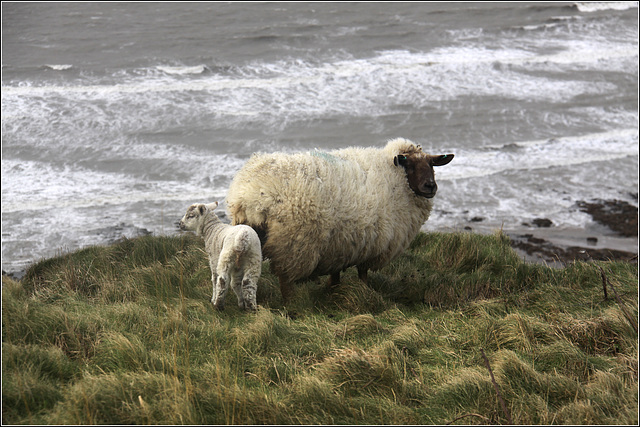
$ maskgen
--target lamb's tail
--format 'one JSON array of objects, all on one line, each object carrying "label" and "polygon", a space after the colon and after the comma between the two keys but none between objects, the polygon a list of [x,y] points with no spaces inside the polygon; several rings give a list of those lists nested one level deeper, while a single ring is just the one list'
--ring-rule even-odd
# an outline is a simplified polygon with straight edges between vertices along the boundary
[{"label": "lamb's tail", "polygon": [[248,230],[242,230],[242,232],[238,233],[235,238],[233,248],[235,256],[235,263],[236,267],[239,267],[240,261],[244,253],[246,253],[250,247],[250,236]]}]

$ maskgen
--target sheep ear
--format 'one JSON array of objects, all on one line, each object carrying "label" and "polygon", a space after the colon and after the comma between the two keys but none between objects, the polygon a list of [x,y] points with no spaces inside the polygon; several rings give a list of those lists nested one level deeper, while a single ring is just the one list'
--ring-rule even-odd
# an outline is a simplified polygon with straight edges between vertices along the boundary
[{"label": "sheep ear", "polygon": [[433,166],[442,166],[447,164],[453,159],[454,155],[455,154],[444,154],[446,155],[441,155],[433,157]]},{"label": "sheep ear", "polygon": [[206,206],[204,204],[200,204],[199,206],[198,204],[198,210],[200,215],[204,215],[206,211]]},{"label": "sheep ear", "polygon": [[206,205],[206,207],[207,209],[212,211],[218,206],[218,202],[217,201]]},{"label": "sheep ear", "polygon": [[394,165],[397,166],[406,166],[407,160],[406,156],[401,154],[394,157]]}]

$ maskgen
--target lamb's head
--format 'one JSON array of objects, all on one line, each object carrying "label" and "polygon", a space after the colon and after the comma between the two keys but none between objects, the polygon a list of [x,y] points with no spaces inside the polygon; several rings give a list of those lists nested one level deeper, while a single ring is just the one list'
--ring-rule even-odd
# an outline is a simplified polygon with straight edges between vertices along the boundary
[{"label": "lamb's head", "polygon": [[210,204],[205,204],[199,203],[193,204],[188,208],[186,213],[180,221],[179,226],[181,230],[189,231],[200,232],[206,215],[209,210],[213,211],[218,206],[218,201]]},{"label": "lamb's head", "polygon": [[430,155],[423,152],[419,146],[414,146],[413,149],[394,156],[394,166],[403,167],[407,176],[408,182],[411,189],[416,195],[427,198],[433,198],[437,191],[437,186],[433,167],[447,165],[453,158],[454,154],[438,155]]}]

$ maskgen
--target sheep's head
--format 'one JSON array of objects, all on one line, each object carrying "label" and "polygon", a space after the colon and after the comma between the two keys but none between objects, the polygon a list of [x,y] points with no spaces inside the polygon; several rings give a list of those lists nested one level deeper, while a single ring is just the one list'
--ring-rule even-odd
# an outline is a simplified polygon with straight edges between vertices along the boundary
[{"label": "sheep's head", "polygon": [[416,195],[427,198],[433,198],[437,191],[437,186],[433,167],[447,165],[453,158],[454,154],[438,155],[431,155],[424,153],[418,146],[414,151],[398,154],[394,159],[394,165],[403,167],[407,176],[409,186]]},{"label": "sheep's head", "polygon": [[199,203],[193,204],[188,208],[186,213],[180,221],[179,226],[181,230],[199,232],[201,228],[208,210],[213,211],[217,206],[219,202],[215,202],[207,205]]}]

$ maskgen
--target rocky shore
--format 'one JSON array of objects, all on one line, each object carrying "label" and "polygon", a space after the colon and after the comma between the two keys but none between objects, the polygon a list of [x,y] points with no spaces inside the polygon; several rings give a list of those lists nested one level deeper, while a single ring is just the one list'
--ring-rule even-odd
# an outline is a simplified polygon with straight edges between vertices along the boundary
[{"label": "rocky shore", "polygon": [[536,262],[544,262],[557,266],[562,266],[575,260],[616,260],[637,262],[638,250],[638,208],[624,201],[616,200],[598,200],[590,202],[579,201],[578,206],[581,211],[587,213],[592,217],[593,221],[586,229],[571,229],[559,230],[555,228],[551,220],[544,218],[535,219],[531,224],[525,223],[522,227],[528,227],[527,231],[513,231],[507,232],[512,241],[512,246],[520,253],[524,255],[527,261]]}]

